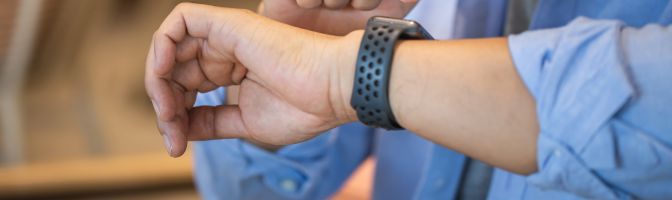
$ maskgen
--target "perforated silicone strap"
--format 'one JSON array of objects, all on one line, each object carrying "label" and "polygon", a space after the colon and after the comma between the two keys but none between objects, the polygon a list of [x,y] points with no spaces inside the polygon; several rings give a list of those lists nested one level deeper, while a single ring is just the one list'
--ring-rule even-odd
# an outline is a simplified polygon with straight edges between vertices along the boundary
[{"label": "perforated silicone strap", "polygon": [[401,38],[406,39],[432,39],[416,22],[403,20],[380,17],[373,17],[369,21],[360,45],[355,75],[353,91],[351,99],[351,106],[357,111],[357,115],[360,121],[369,126],[390,129],[403,129],[398,123],[390,107],[388,91],[392,60],[396,41]]}]

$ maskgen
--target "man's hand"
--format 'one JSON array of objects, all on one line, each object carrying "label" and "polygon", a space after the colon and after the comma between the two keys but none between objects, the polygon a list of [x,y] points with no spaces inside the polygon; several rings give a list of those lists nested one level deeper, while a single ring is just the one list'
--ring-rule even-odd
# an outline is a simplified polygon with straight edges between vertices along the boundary
[{"label": "man's hand", "polygon": [[[273,21],[247,11],[192,4],[179,4],[166,18],[154,35],[147,59],[145,85],[158,117],[158,127],[166,142],[167,148],[171,156],[179,156],[184,153],[187,141],[226,138],[243,138],[276,145],[296,143],[312,138],[318,133],[355,119],[354,112],[348,104],[352,83],[352,77],[339,78],[341,72],[354,74],[352,67],[338,67],[355,65],[357,39],[342,39],[296,28]],[[237,105],[192,108],[196,93],[210,91],[219,86],[241,85]],[[346,38],[359,38],[355,36]]]},{"label": "man's hand", "polygon": [[[338,35],[344,35],[358,29],[364,28],[366,21],[373,16],[387,16],[400,18],[406,15],[412,8],[417,0],[265,0],[260,4],[259,13],[272,19],[291,25],[302,28],[327,34]],[[229,86],[227,89],[227,104],[237,105],[238,95],[238,86]],[[247,139],[247,141],[265,149],[273,151],[283,147],[276,145],[272,145],[251,139]]]},{"label": "man's hand", "polygon": [[259,12],[263,15],[281,22],[302,28],[327,34],[338,35],[344,35],[358,29],[363,29],[368,19],[373,16],[385,16],[398,18],[402,18],[414,7],[416,0],[264,0],[260,6]]},{"label": "man's hand", "polygon": [[[349,105],[353,84],[357,47],[361,41],[362,31],[356,31],[344,37],[330,36],[293,27],[259,16],[248,11],[182,3],[167,17],[154,36],[147,60],[145,84],[158,116],[158,127],[164,137],[171,157],[183,154],[188,140],[201,140],[225,138],[240,138],[272,145],[282,145],[300,142],[314,137],[321,132],[347,122],[356,120],[356,113]],[[392,62],[389,85],[389,100],[394,115],[402,126],[428,140],[500,168],[527,175],[536,171],[536,143],[539,130],[534,100],[520,78],[511,59],[506,38],[493,38],[452,41],[400,41],[395,49],[395,56]],[[240,85],[238,105],[192,108],[197,90],[203,92],[230,85]]]}]

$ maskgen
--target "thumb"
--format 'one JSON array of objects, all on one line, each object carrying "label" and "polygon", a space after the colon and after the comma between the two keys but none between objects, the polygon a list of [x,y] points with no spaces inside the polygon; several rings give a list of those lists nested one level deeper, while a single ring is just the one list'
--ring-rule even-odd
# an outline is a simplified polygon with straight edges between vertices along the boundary
[{"label": "thumb", "polygon": [[224,105],[215,107],[209,106],[196,107],[189,111],[189,130],[187,134],[187,140],[193,141],[218,139],[239,138],[245,138],[247,135],[246,129],[242,119],[241,112],[238,106],[232,105]]}]

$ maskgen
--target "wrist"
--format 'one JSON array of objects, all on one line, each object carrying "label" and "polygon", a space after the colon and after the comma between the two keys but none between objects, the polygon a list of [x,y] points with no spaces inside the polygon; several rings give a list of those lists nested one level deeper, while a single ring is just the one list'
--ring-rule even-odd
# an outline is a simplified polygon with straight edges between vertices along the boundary
[{"label": "wrist", "polygon": [[350,104],[352,93],[357,55],[360,42],[363,34],[363,30],[356,30],[343,37],[340,37],[334,41],[333,49],[334,51],[331,57],[330,63],[330,90],[330,99],[336,115],[340,123],[346,123],[356,121],[358,120],[356,112]]}]

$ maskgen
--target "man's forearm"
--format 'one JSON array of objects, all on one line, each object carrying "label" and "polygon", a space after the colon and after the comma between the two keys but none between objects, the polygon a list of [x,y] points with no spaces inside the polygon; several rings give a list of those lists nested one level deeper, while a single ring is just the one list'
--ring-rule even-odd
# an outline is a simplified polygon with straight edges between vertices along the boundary
[{"label": "man's forearm", "polygon": [[[539,128],[535,112],[535,102],[518,75],[508,52],[507,40],[503,38],[487,39],[448,41],[401,41],[396,48],[389,85],[391,106],[395,116],[402,126],[436,143],[496,166],[518,173],[526,174],[536,171],[536,140]],[[348,103],[351,96],[356,53],[356,47],[351,47],[342,54],[354,57],[345,61],[340,70],[341,78],[340,89],[342,101]],[[357,31],[346,37],[358,44],[361,31]],[[356,120],[355,111],[345,105],[349,118]]]},{"label": "man's forearm", "polygon": [[[172,156],[180,156],[186,148],[186,141],[231,138],[241,138],[277,145],[285,145],[305,141],[330,128],[356,120],[356,116],[349,104],[353,86],[354,68],[363,31],[356,31],[344,37],[331,36],[289,26],[258,16],[247,11],[192,4],[180,4],[170,14],[155,33],[148,55],[145,77],[145,86],[157,114],[159,129]],[[538,129],[534,108],[534,102],[520,80],[510,59],[505,38],[461,41],[403,41],[399,43],[391,71],[390,100],[394,114],[403,126],[432,141],[502,168],[522,173],[535,171],[535,143]],[[197,91],[208,91],[218,87],[240,84],[238,106],[190,107]]]}]

